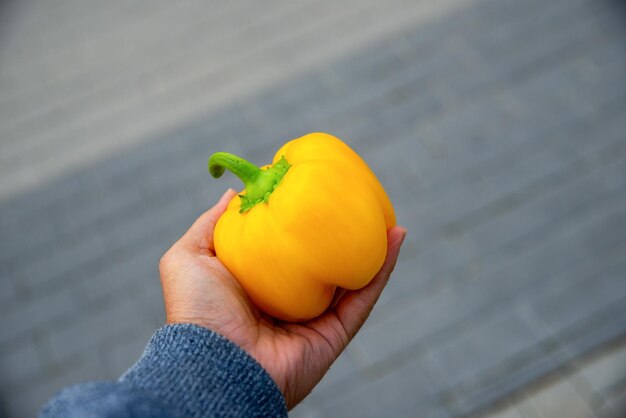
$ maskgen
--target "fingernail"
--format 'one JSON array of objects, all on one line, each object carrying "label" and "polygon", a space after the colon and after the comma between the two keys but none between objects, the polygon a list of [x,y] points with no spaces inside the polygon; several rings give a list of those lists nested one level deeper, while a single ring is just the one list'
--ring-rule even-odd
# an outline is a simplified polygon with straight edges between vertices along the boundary
[{"label": "fingernail", "polygon": [[399,240],[399,245],[401,245],[405,239],[406,236],[409,230],[401,226],[402,232],[401,236]]},{"label": "fingernail", "polygon": [[236,192],[231,188],[230,188],[226,190],[226,191],[222,196],[219,201],[220,201],[220,203],[228,198],[229,194],[233,194],[231,193]]}]

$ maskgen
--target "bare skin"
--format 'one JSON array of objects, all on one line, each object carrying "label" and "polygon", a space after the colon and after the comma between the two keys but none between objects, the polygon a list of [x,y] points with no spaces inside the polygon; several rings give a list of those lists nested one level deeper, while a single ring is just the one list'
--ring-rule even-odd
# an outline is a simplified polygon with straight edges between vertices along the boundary
[{"label": "bare skin", "polygon": [[384,265],[368,286],[357,291],[338,292],[331,308],[319,317],[304,323],[292,323],[276,320],[259,311],[250,300],[241,286],[215,255],[213,244],[213,229],[218,219],[237,192],[229,189],[215,206],[200,216],[182,238],[173,245],[161,259],[160,269],[165,305],[167,323],[191,323],[216,331],[238,345],[259,362],[274,380],[284,395],[287,406],[290,410],[309,394],[364,323],[387,282],[396,262],[406,230],[400,227],[394,227],[388,231],[388,252]]}]

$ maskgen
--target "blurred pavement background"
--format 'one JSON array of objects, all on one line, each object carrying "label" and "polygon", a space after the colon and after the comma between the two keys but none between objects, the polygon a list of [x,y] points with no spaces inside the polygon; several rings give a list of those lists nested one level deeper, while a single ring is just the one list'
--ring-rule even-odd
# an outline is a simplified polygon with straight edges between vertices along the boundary
[{"label": "blurred pavement background", "polygon": [[572,417],[618,417],[626,410],[626,8],[618,0],[427,0],[256,2],[58,0],[54,1],[5,1],[0,7],[0,417],[33,417],[43,402],[63,386],[86,380],[115,379],[137,359],[153,331],[164,322],[157,266],[160,256],[227,187],[241,188],[232,175],[216,181],[207,174],[206,160],[213,151],[230,151],[263,165],[285,141],[312,131],[328,131],[347,141],[371,165],[395,203],[398,220],[410,230],[394,276],[366,326],[314,392],[292,414],[298,417],[454,417],[466,415]]}]

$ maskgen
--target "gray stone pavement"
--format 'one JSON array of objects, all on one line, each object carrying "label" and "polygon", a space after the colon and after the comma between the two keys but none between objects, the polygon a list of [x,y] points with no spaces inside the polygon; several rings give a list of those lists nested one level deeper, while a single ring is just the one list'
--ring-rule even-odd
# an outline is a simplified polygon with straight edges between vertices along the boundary
[{"label": "gray stone pavement", "polygon": [[591,356],[586,356],[570,364],[546,378],[539,384],[535,384],[524,390],[519,391],[516,395],[498,405],[494,405],[494,411],[484,418],[541,418],[557,416],[565,416],[573,418],[602,417],[622,417],[626,409],[626,339],[622,338],[601,348]]},{"label": "gray stone pavement", "polygon": [[[607,345],[625,337],[626,318],[626,11],[619,1],[569,0],[482,0],[427,2],[392,1],[380,2],[227,3],[140,1],[123,3],[67,0],[61,2],[5,3],[0,13],[0,416],[33,416],[43,401],[63,386],[85,380],[114,379],[133,362],[164,317],[157,270],[158,258],[227,187],[240,187],[234,179],[211,180],[206,170],[206,157],[216,150],[232,151],[261,164],[285,141],[311,131],[328,131],[344,139],[368,161],[390,194],[400,223],[410,229],[396,272],[369,321],[316,390],[292,414],[299,417],[456,416],[479,415]],[[590,414],[609,416],[590,402]],[[557,408],[556,416],[570,416]]]}]

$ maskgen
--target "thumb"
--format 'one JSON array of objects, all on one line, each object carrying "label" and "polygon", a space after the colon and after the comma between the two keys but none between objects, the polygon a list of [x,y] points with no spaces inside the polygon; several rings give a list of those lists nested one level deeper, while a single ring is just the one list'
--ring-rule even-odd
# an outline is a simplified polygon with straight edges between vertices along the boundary
[{"label": "thumb", "polygon": [[237,192],[232,189],[228,189],[214,206],[199,217],[179,241],[179,244],[191,250],[209,251],[214,253],[213,240],[213,232],[216,224],[221,215],[223,214],[232,198],[236,196]]}]

